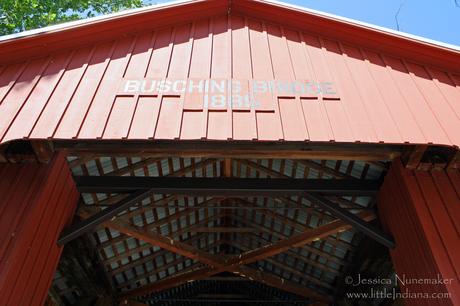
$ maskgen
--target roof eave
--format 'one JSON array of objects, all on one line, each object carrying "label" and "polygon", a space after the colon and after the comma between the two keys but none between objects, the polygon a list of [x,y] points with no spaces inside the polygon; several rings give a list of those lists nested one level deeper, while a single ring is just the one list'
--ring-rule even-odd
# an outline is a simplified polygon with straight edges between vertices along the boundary
[{"label": "roof eave", "polygon": [[[182,18],[170,19],[171,22],[182,20],[184,15],[196,18],[232,12],[279,23],[338,39],[345,42],[358,43],[366,47],[399,55],[445,69],[460,71],[460,47],[380,27],[346,18],[272,0],[180,0],[86,19],[0,37],[0,64],[7,62],[9,63],[21,60],[25,57],[31,58],[38,54],[45,54],[55,50],[61,50],[71,46],[77,39],[80,44],[91,43],[91,38],[99,41],[101,36],[108,39],[112,36],[123,34],[120,28],[125,24],[130,25],[126,30],[139,31],[142,20],[156,20],[152,27],[162,26],[166,23],[169,15],[182,16]],[[166,16],[162,23],[158,17]],[[69,34],[77,38],[69,39]]]}]

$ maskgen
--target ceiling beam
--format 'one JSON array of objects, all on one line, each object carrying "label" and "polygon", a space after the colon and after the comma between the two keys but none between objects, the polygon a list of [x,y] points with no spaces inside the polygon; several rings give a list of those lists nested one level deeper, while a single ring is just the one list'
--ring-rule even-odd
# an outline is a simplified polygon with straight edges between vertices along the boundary
[{"label": "ceiling beam", "polygon": [[338,195],[372,195],[378,192],[381,182],[380,180],[341,179],[332,179],[328,180],[320,179],[289,179],[267,178],[229,178],[225,177],[217,178],[171,177],[136,177],[132,176],[112,177],[90,176],[78,176],[74,177],[78,190],[83,193],[127,193],[139,190],[151,190],[152,193],[165,194],[175,194],[209,196],[300,196],[306,193],[316,193]]},{"label": "ceiling beam", "polygon": [[[167,237],[135,227],[121,220],[116,220],[112,221],[106,221],[105,225],[120,232],[160,247],[167,250],[191,259],[193,259],[208,265],[208,267],[201,268],[199,274],[199,279],[203,279],[215,274],[226,271],[238,273],[242,276],[248,277],[256,280],[260,278],[264,280],[264,284],[269,282],[272,286],[280,286],[284,284],[287,288],[285,290],[291,292],[295,289],[298,295],[312,297],[319,300],[329,300],[329,298],[308,288],[296,285],[289,286],[285,284],[287,281],[271,275],[261,275],[260,271],[255,270],[250,268],[241,266],[241,264],[251,263],[256,261],[263,257],[253,256],[251,252],[240,255],[234,256],[230,260],[225,260],[218,256],[210,254],[180,241],[176,241],[171,238]],[[312,241],[315,237],[309,237],[304,239],[303,243],[308,243],[308,241]],[[267,257],[277,253],[270,249],[271,253],[267,253]],[[239,258],[244,258],[245,263],[239,263]],[[297,239],[293,239],[294,243],[302,243]],[[315,236],[319,233],[315,232],[310,234]],[[284,250],[279,247],[279,253]],[[299,287],[303,290],[298,291]],[[189,277],[188,281],[192,280]],[[83,216],[85,214],[83,209]],[[347,226],[345,223],[343,226]]]},{"label": "ceiling beam", "polygon": [[223,226],[221,227],[200,227],[192,228],[187,232],[208,233],[259,233],[263,231],[250,227],[229,227]]},{"label": "ceiling beam", "polygon": [[[283,240],[239,255],[233,256],[229,259],[225,260],[218,256],[207,253],[184,243],[176,241],[170,238],[140,229],[118,220],[119,221],[107,221],[105,225],[116,230],[183,256],[199,261],[209,266],[191,272],[187,275],[188,279],[184,281],[183,274],[179,275],[176,283],[169,283],[175,286],[182,282],[207,278],[215,274],[226,271],[236,273],[256,280],[260,274],[259,271],[251,269],[242,265],[251,263],[283,252],[293,247],[299,247],[314,240],[334,234],[340,231],[349,229],[351,226],[340,220],[336,220],[330,223]],[[158,289],[155,283],[132,291],[122,296],[133,296],[146,294],[151,292],[152,288]],[[301,286],[303,292],[320,300],[326,297],[314,291]],[[272,275],[266,275],[263,279],[268,282],[273,286],[282,284],[285,280],[279,281],[270,277]],[[371,212],[361,212],[360,217],[367,221],[372,220],[376,216]],[[291,288],[288,290],[293,290],[296,288]]]},{"label": "ceiling beam", "polygon": [[[53,140],[55,150],[65,150],[71,155],[80,155],[86,153],[90,153],[96,156],[123,156],[162,157],[166,156],[173,157],[200,157],[223,158],[248,158],[252,159],[273,158],[295,159],[346,160],[381,161],[392,160],[402,154],[404,146],[400,145],[378,144],[366,144],[362,143],[356,144],[318,143],[300,141],[296,142],[259,142],[237,141],[188,141],[184,140],[178,141],[157,140],[141,141],[105,141],[101,142],[78,140]],[[123,146],[119,147],[121,142]]]}]

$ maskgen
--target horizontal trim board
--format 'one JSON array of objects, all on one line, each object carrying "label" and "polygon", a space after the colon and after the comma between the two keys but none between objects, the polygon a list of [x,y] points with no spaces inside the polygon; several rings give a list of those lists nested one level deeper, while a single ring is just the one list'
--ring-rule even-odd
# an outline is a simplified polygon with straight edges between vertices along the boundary
[{"label": "horizontal trim board", "polygon": [[412,146],[376,144],[324,142],[326,143],[312,142],[299,142],[293,141],[285,142],[223,141],[206,141],[184,140],[179,141],[163,140],[137,141],[124,140],[120,141],[102,140],[56,140],[51,143],[56,150],[66,150],[69,155],[79,155],[87,153],[96,156],[138,156],[161,157],[167,156],[176,157],[217,157],[250,158],[254,157],[304,159],[385,161],[389,161],[401,155],[403,151]]}]

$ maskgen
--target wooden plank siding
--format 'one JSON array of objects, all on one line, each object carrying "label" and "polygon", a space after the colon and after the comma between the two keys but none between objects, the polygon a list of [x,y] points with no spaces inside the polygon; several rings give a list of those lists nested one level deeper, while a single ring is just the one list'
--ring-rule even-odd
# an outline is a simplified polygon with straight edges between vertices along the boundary
[{"label": "wooden plank siding", "polygon": [[[113,140],[190,140],[299,141],[388,144],[429,144],[458,147],[460,143],[460,72],[453,64],[451,70],[434,63],[420,61],[399,52],[415,42],[388,37],[398,42],[390,52],[387,40],[380,50],[364,39],[357,41],[358,34],[381,37],[383,32],[354,28],[356,36],[331,35],[331,29],[338,21],[284,8],[261,1],[241,1],[226,4],[222,1],[200,1],[164,8],[161,16],[171,16],[170,24],[163,24],[160,17],[155,24],[145,16],[160,14],[154,9],[138,20],[143,29],[128,27],[116,36],[40,53],[38,58],[3,64],[0,71],[0,144],[16,139]],[[250,109],[226,107],[215,109],[203,108],[203,95],[199,93],[166,94],[157,96],[129,95],[115,95],[121,78],[131,79],[186,80],[239,80],[242,93],[249,93],[260,101],[260,105]],[[249,85],[254,80],[332,82],[338,93],[335,97],[324,93],[314,97],[303,94],[278,94],[254,92]],[[308,26],[311,20],[322,19],[323,28],[302,26],[294,23],[301,15]],[[269,16],[276,9],[283,12],[286,23]],[[0,54],[13,48],[13,42],[0,42]],[[88,31],[84,26],[70,30],[73,36]],[[225,5],[234,6],[235,11],[222,12]],[[204,11],[191,10],[186,14],[186,9],[201,6]],[[340,30],[352,31],[344,21]],[[119,17],[120,25],[132,17]],[[460,58],[460,52],[451,51],[453,57]],[[208,13],[214,4],[216,14]],[[420,43],[420,50],[428,47]],[[51,38],[43,34],[44,41]],[[259,16],[265,10],[266,17]]]},{"label": "wooden plank siding", "polygon": [[2,178],[0,182],[0,298],[2,305],[43,305],[63,248],[55,243],[64,226],[69,224],[76,208],[79,195],[76,189],[68,166],[63,154],[55,156],[49,164],[0,164],[0,173]]},{"label": "wooden plank siding", "polygon": [[396,272],[400,278],[412,279],[445,279],[448,284],[407,284],[401,287],[402,292],[408,291],[413,293],[428,294],[449,293],[451,298],[433,298],[405,299],[405,305],[460,305],[460,299],[460,188],[460,174],[459,170],[425,172],[405,169],[399,161],[395,161],[386,177],[378,197],[378,210],[384,228],[393,235],[396,242],[396,248],[390,252]]}]

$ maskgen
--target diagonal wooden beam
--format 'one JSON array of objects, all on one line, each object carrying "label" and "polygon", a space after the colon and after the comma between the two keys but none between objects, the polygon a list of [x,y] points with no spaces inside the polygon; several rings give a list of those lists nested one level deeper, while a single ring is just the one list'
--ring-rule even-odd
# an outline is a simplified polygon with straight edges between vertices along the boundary
[{"label": "diagonal wooden beam", "polygon": [[[294,235],[289,238],[267,245],[231,258],[226,262],[227,266],[247,264],[267,258],[284,252],[292,248],[299,247],[312,241],[326,237],[351,228],[352,226],[341,220],[336,220],[316,228],[308,230],[299,234]],[[364,212],[359,214],[360,220],[369,221],[376,217],[373,212]]]},{"label": "diagonal wooden beam", "polygon": [[267,167],[264,166],[255,162],[245,159],[241,159],[236,161],[239,163],[245,165],[253,169],[254,170],[264,173],[269,176],[271,177],[280,178],[291,178],[291,177]]},{"label": "diagonal wooden beam", "polygon": [[[281,277],[249,267],[243,266],[238,269],[234,269],[233,273],[253,281],[259,282],[278,289],[296,294],[296,295],[319,301],[323,305],[331,300],[329,296],[319,293],[311,289],[294,283]],[[195,265],[178,273],[173,276],[146,286],[122,293],[119,297],[122,301],[127,298],[149,294],[172,288],[189,282],[206,279],[215,274],[215,271],[210,267],[202,267]]]},{"label": "diagonal wooden beam", "polygon": [[[283,224],[288,225],[296,231],[301,232],[308,228],[312,228],[311,224],[304,224],[300,223],[296,220],[290,218],[284,215],[279,213],[279,211],[268,210],[263,212],[263,214],[271,217],[278,220]],[[336,237],[327,237],[326,239],[333,245],[339,245],[343,247],[343,248],[347,250],[351,247],[349,244],[341,240]],[[335,217],[314,211],[308,211],[312,214],[318,217],[319,220],[328,221],[333,221]],[[245,200],[239,199],[236,201],[251,204],[251,202]],[[268,227],[267,230],[271,230]],[[240,218],[237,219],[241,220]],[[245,221],[242,222],[246,223]]]},{"label": "diagonal wooden beam", "polygon": [[245,266],[241,266],[237,271],[232,272],[246,278],[273,287],[277,288],[283,291],[289,292],[297,295],[311,299],[320,303],[325,306],[331,302],[331,298],[324,294],[315,291],[307,287],[297,284],[278,276],[259,270]]},{"label": "diagonal wooden beam", "polygon": [[[159,249],[144,257],[141,257],[126,264],[110,270],[111,276],[133,268],[140,265],[147,263],[145,262],[153,261],[155,258],[163,256],[170,252],[164,249]],[[120,260],[129,256],[134,253],[141,253],[143,249],[142,247],[140,248],[135,248],[127,252],[113,258],[108,258],[110,259],[105,261],[109,267],[111,265],[109,264],[115,260]],[[205,237],[205,233],[200,235],[196,235],[186,240],[181,241],[188,244],[194,244],[196,241]],[[143,247],[147,246],[149,249],[153,247],[149,244],[144,244]]]},{"label": "diagonal wooden beam", "polygon": [[134,216],[135,215],[143,213],[150,209],[153,209],[157,207],[160,207],[168,203],[177,199],[179,197],[176,195],[170,195],[152,202],[147,205],[140,205],[136,206],[139,208],[132,210],[128,210],[122,214],[118,215],[119,217],[123,216],[126,219]]},{"label": "diagonal wooden beam", "polygon": [[210,158],[211,159],[206,159],[199,162],[183,168],[179,169],[176,171],[165,176],[166,177],[179,177],[184,175],[195,170],[197,170],[203,168],[216,162],[218,160],[214,159]]},{"label": "diagonal wooden beam", "polygon": [[[321,263],[306,256],[300,254],[290,249],[290,250],[286,251],[285,254],[290,255],[289,256],[299,260],[317,268],[326,271],[330,272],[334,274],[338,274],[341,270],[339,268],[331,267],[329,265]],[[260,235],[253,234],[249,236],[249,239],[254,239],[258,244],[262,245],[271,243],[272,242],[268,240],[260,236]]]},{"label": "diagonal wooden beam", "polygon": [[[133,237],[142,240],[151,244],[191,259],[193,259],[213,267],[214,266],[219,267],[224,266],[224,262],[220,263],[216,261],[214,256],[200,250],[190,245],[156,233],[149,231],[144,228],[135,227],[124,220],[119,219],[117,220],[111,220],[104,223],[106,226]],[[89,217],[91,215],[83,208],[80,212],[81,216]]]},{"label": "diagonal wooden beam", "polygon": [[195,212],[196,208],[194,207],[206,208],[207,204],[212,204],[219,203],[225,199],[223,198],[210,198],[212,199],[205,200],[202,202],[196,204],[196,206],[192,207],[188,207],[184,209],[159,220],[158,221],[148,225],[148,228],[154,228],[168,223],[174,220],[177,220],[184,216],[186,216],[191,213]]},{"label": "diagonal wooden beam", "polygon": [[206,225],[209,223],[217,220],[225,216],[225,212],[220,212],[211,215],[195,223],[191,224],[188,226],[178,229],[170,234],[173,237],[179,237],[184,234],[190,232],[194,232],[194,229],[199,228],[204,226],[202,225]]},{"label": "diagonal wooden beam", "polygon": [[104,173],[100,175],[109,176],[120,176],[142,168],[145,166],[148,166],[152,164],[162,160],[162,158],[147,158],[137,162],[129,165],[122,168],[116,169],[110,172]]},{"label": "diagonal wooden beam", "polygon": [[[234,256],[231,260],[227,261],[218,256],[209,254],[199,249],[189,245],[158,234],[146,231],[146,230],[137,228],[121,220],[114,221],[106,221],[105,225],[125,234],[158,246],[167,250],[203,263],[207,264],[208,267],[201,268],[197,278],[203,279],[215,274],[225,271],[241,274],[253,279],[257,279],[261,277],[267,282],[281,286],[287,280],[278,280],[271,275],[261,276],[261,272],[247,267],[241,267],[241,263],[238,262],[240,256]],[[327,297],[312,290],[311,289],[292,284],[291,286],[286,285],[288,291],[292,292],[296,287],[301,287],[303,291],[296,291],[298,295],[313,298],[320,300],[329,300]],[[246,263],[250,263],[259,260],[259,258],[251,255],[245,257]],[[82,210],[81,214],[86,217],[90,216]],[[266,256],[274,256],[272,252]],[[143,294],[138,292],[132,294]],[[250,256],[253,258],[251,262]]]},{"label": "diagonal wooden beam", "polygon": [[298,163],[301,164],[310,169],[314,169],[330,175],[336,178],[353,178],[353,176],[349,175],[328,167],[324,165],[324,166],[316,162],[309,160],[297,160]]},{"label": "diagonal wooden beam", "polygon": [[[312,283],[327,289],[332,290],[335,288],[333,286],[319,279],[304,273],[292,267],[285,264],[278,259],[272,258],[264,258],[264,262],[270,263],[274,266],[277,266],[286,271],[292,274],[297,276],[301,279],[305,279]],[[244,242],[240,239],[236,239],[238,240],[226,241],[224,243],[228,243],[241,250],[246,252],[251,250],[247,242]]]},{"label": "diagonal wooden beam", "polygon": [[[161,272],[166,271],[171,267],[176,266],[181,263],[185,263],[189,258],[181,256],[177,256],[179,257],[173,260],[173,261],[166,264],[154,270],[144,273],[137,275],[137,277],[130,279],[125,282],[118,284],[117,287],[120,288],[132,285],[137,281],[148,278],[151,275],[157,274]],[[205,246],[206,250],[211,250],[217,246],[223,243],[223,241],[219,240],[217,240]]]},{"label": "diagonal wooden beam", "polygon": [[[179,210],[175,213],[160,219],[150,224],[146,225],[146,229],[151,230],[162,226],[169,223],[174,220],[177,220],[194,212],[198,208],[206,208],[207,205],[221,202],[224,198],[212,198],[196,204],[196,206],[188,207],[183,210],[179,211]],[[80,209],[85,211],[86,215],[91,215],[96,213],[100,211],[100,207],[86,206]],[[122,235],[117,237],[109,240],[100,245],[102,248],[120,241],[121,241],[127,238]],[[119,216],[123,220],[127,221],[129,220],[125,217],[129,215],[127,214]],[[151,208],[155,208],[156,207],[146,206],[145,205],[144,210]],[[141,212],[140,210],[134,210],[136,211]],[[178,231],[182,231],[180,228]]]},{"label": "diagonal wooden beam", "polygon": [[97,158],[97,156],[93,154],[89,153],[84,153],[86,154],[79,155],[78,158],[71,161],[69,161],[69,167],[72,168],[82,165],[96,158]]},{"label": "diagonal wooden beam", "polygon": [[140,296],[162,291],[190,282],[197,280],[207,279],[209,277],[213,275],[213,268],[209,267],[204,267],[200,264],[195,264],[191,266],[174,274],[175,275],[155,282],[142,287],[127,291],[119,295],[119,299],[123,301],[131,297]]},{"label": "diagonal wooden beam", "polygon": [[308,194],[304,195],[308,200],[314,204],[319,206],[328,211],[333,215],[338,218],[352,225],[358,230],[378,242],[391,249],[395,248],[395,243],[392,237],[379,229],[371,225],[344,208],[342,208],[324,197],[319,195]]},{"label": "diagonal wooden beam", "polygon": [[[115,221],[108,221],[106,225],[127,234],[177,253],[202,262],[210,266],[200,268],[196,271],[192,271],[187,274],[188,279],[184,278],[184,275],[179,275],[176,283],[169,281],[168,283],[174,286],[187,281],[193,280],[204,279],[212,275],[222,272],[227,271],[235,273],[240,273],[254,279],[255,272],[241,265],[252,263],[283,252],[293,247],[298,247],[313,241],[319,238],[334,234],[340,231],[350,229],[350,225],[340,220],[336,220],[328,224],[272,244],[232,257],[226,261],[217,256],[208,254],[200,250],[184,244],[175,242],[159,235],[150,235],[150,233],[134,229],[128,224],[117,225]],[[133,296],[146,294],[157,290],[156,283],[131,291],[122,296]],[[311,297],[313,294],[319,300],[327,298],[310,289],[302,287],[304,293]],[[371,212],[363,212],[358,215],[366,221],[372,220],[376,215]],[[273,283],[278,283],[274,280]]]},{"label": "diagonal wooden beam", "polygon": [[[119,220],[117,221],[107,221],[105,225],[126,234],[181,255],[201,262],[213,267],[218,268],[213,272],[218,273],[231,270],[241,265],[249,264],[284,252],[292,248],[299,247],[315,240],[323,238],[341,231],[350,229],[352,226],[340,220],[336,220],[327,224],[314,229],[311,229],[299,234],[291,236],[291,237],[230,258],[224,261],[219,258],[195,248],[189,245],[158,234],[139,229],[123,221]],[[369,221],[375,218],[374,212],[362,212],[358,216],[365,221]]]},{"label": "diagonal wooden beam", "polygon": [[138,190],[129,196],[119,202],[108,208],[93,215],[79,223],[63,231],[58,241],[58,244],[62,245],[78,237],[95,229],[98,225],[122,212],[138,202],[141,201],[147,197],[152,193],[151,190]]},{"label": "diagonal wooden beam", "polygon": [[[307,244],[306,244],[298,248],[302,248],[309,252],[325,258],[335,263],[340,266],[344,266],[344,259],[342,258],[336,257],[336,256],[325,252],[324,250],[316,248]],[[266,233],[271,234],[279,239],[288,239],[290,236],[283,233],[277,232],[273,232],[271,229],[255,223],[251,223],[247,220],[243,218],[236,216],[233,217],[244,224],[250,224],[254,227],[260,229]],[[268,241],[269,244],[272,241]],[[341,230],[337,233],[342,232]],[[330,237],[325,238],[329,239]]]},{"label": "diagonal wooden beam", "polygon": [[[108,173],[102,173],[102,169],[99,172],[101,176],[120,176],[140,168],[144,168],[149,165],[162,160],[164,158],[148,158],[138,162],[119,169],[113,171]],[[188,173],[207,166],[216,162],[216,159],[208,159],[195,163],[190,166],[179,169],[165,176],[168,177],[179,177],[184,175]],[[105,206],[116,203],[121,200],[127,196],[126,194],[117,194],[108,197],[107,199],[94,203],[98,206]],[[93,155],[91,159],[95,158]],[[174,195],[170,197],[176,197]],[[69,162],[69,164],[73,162]]]}]

